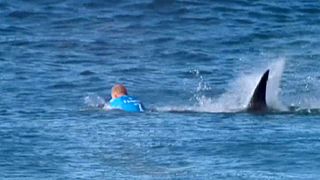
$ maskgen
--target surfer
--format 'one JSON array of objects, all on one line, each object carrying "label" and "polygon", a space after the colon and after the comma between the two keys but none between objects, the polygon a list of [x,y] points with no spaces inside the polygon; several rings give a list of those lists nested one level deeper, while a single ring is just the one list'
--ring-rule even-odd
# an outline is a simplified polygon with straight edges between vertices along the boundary
[{"label": "surfer", "polygon": [[125,86],[121,84],[115,84],[112,89],[111,92],[112,99],[109,101],[109,105],[111,109],[117,109],[129,112],[143,112],[144,110],[144,108],[142,104],[139,100],[132,96],[129,96],[127,90]]}]

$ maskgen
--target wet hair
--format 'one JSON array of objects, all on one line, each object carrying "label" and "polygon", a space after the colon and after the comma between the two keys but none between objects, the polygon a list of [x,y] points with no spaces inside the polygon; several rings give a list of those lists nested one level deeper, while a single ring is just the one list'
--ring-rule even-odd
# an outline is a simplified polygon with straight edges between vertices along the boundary
[{"label": "wet hair", "polygon": [[127,95],[127,90],[125,86],[121,84],[115,84],[112,89],[111,93],[114,94],[114,93]]}]

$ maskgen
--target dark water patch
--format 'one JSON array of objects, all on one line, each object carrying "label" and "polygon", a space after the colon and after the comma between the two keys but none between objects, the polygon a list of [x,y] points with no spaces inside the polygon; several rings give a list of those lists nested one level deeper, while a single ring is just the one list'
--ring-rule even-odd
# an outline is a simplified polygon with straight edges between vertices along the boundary
[{"label": "dark water patch", "polygon": [[160,43],[160,44],[164,43],[168,43],[173,41],[176,39],[173,37],[169,37],[170,36],[166,37],[160,37],[152,38],[145,40],[144,40],[140,43],[158,43],[156,44]]},{"label": "dark water patch", "polygon": [[34,115],[36,113],[45,113],[46,111],[42,109],[38,109],[34,110],[27,110],[29,111],[25,110],[19,110],[15,113],[19,113],[21,116],[30,115]]},{"label": "dark water patch", "polygon": [[197,47],[206,45],[205,44],[205,38],[204,40],[200,39],[185,39],[183,40],[178,42],[178,44],[188,46],[192,46],[190,47],[194,46]]},{"label": "dark water patch", "polygon": [[30,79],[26,76],[17,76],[16,79],[19,80],[27,80]]},{"label": "dark water patch", "polygon": [[318,4],[312,7],[305,7],[297,9],[298,11],[299,12],[303,14],[309,14],[316,15],[320,15],[320,5]]},{"label": "dark water patch", "polygon": [[31,46],[32,48],[39,49],[45,48],[46,49],[54,48],[62,50],[70,51],[72,49],[77,48],[82,46],[83,42],[79,41],[80,40],[70,39],[62,39],[58,38],[56,39],[49,39],[37,40],[30,42],[32,43]]},{"label": "dark water patch", "polygon": [[266,13],[262,12],[250,11],[247,13],[249,19],[256,20],[256,21],[260,21],[269,22],[268,19],[269,21],[269,17]]},{"label": "dark water patch", "polygon": [[33,89],[29,89],[31,90],[28,92],[25,91],[17,93],[15,97],[18,98],[27,97],[31,97],[33,94],[34,96]]},{"label": "dark water patch", "polygon": [[128,2],[124,2],[120,4],[120,7],[123,9],[128,9],[130,12],[138,10],[143,11],[147,10],[148,9],[148,5],[151,3],[147,2],[134,2],[126,1]]},{"label": "dark water patch", "polygon": [[[220,42],[222,45],[233,46],[244,44],[248,44],[252,42],[253,41],[253,37],[251,35],[248,35],[244,36],[240,36],[234,37],[230,39],[223,40]],[[231,49],[232,52],[233,51],[238,52],[239,49]],[[226,50],[229,51],[230,49]],[[223,51],[225,51],[224,49]]]},{"label": "dark water patch", "polygon": [[0,112],[0,116],[5,116],[10,115],[10,112],[9,111],[5,109],[1,109]]},{"label": "dark water patch", "polygon": [[27,11],[14,11],[10,13],[9,14],[8,16],[13,18],[22,19],[28,18],[28,17],[36,15],[36,13]]},{"label": "dark water patch", "polygon": [[[154,22],[153,29],[154,31],[159,32],[157,31],[163,32],[163,30],[167,29],[171,29],[174,24],[176,24],[176,20],[170,19],[162,19],[160,20],[155,23]],[[160,29],[155,29],[158,28]]]},{"label": "dark water patch", "polygon": [[79,24],[84,23],[89,21],[89,19],[85,17],[68,17],[70,18],[66,18],[57,20],[50,22],[51,25],[66,25],[67,28],[67,25],[71,25],[73,26]]},{"label": "dark water patch", "polygon": [[214,7],[212,10],[215,12],[220,12],[222,14],[229,14],[231,15],[232,13],[236,13],[236,14],[244,12],[247,12],[243,9],[241,9],[231,6],[216,6],[218,7]]},{"label": "dark water patch", "polygon": [[293,40],[295,41],[290,41],[286,43],[287,45],[292,46],[304,46],[310,44],[311,42],[307,40]]},{"label": "dark water patch", "polygon": [[[107,22],[112,23],[110,22],[115,22],[115,20],[111,17],[97,16],[93,18],[97,19],[96,20],[96,23],[94,24],[101,24],[105,25],[106,23]],[[97,29],[102,28],[100,29],[104,29],[106,28],[102,26],[98,26]]]},{"label": "dark water patch", "polygon": [[[0,27],[0,32],[5,34],[2,35],[7,35],[19,33],[20,34],[29,35],[33,35],[32,29],[25,27],[13,25],[10,25],[6,26]],[[17,36],[16,39],[19,39]],[[1,39],[5,39],[4,37]],[[11,39],[9,38],[8,38],[9,40]]]},{"label": "dark water patch", "polygon": [[128,22],[135,21],[140,21],[142,20],[144,16],[142,15],[134,15],[128,14],[125,14],[121,15],[116,15],[111,18],[113,18],[119,21],[130,21]]},{"label": "dark water patch", "polygon": [[49,89],[72,89],[77,88],[77,85],[71,82],[61,81],[63,82],[54,83],[56,84],[48,86]]},{"label": "dark water patch", "polygon": [[87,76],[94,75],[95,73],[89,70],[85,70],[85,71],[80,72],[80,75]]},{"label": "dark water patch", "polygon": [[46,23],[48,19],[48,17],[56,17],[57,14],[49,12],[45,12],[27,11],[14,11],[8,14],[9,19],[10,18],[21,21],[23,20],[27,20],[29,24],[29,26],[31,26],[35,24],[39,25],[41,23]]},{"label": "dark water patch", "polygon": [[162,0],[152,0],[148,5],[147,7],[150,9],[152,9],[160,12],[161,11],[165,11],[165,9],[175,8],[177,4],[178,3],[174,0],[160,1]]},{"label": "dark water patch", "polygon": [[112,72],[118,74],[131,74],[129,75],[138,74],[151,73],[157,71],[156,69],[149,68],[145,68],[138,67],[134,68],[130,68],[118,69],[113,69]]},{"label": "dark water patch", "polygon": [[[63,53],[65,54],[58,54],[54,55],[55,59],[58,59],[59,61],[64,60],[68,59],[67,60],[79,59],[84,57],[79,55],[73,54],[69,54]],[[52,64],[50,65],[54,65],[57,66],[57,64],[50,63]]]},{"label": "dark water patch", "polygon": [[95,46],[111,47],[112,46],[112,42],[111,44],[108,40],[101,39],[97,39],[95,40],[94,40],[93,44],[97,45]]},{"label": "dark water patch", "polygon": [[172,6],[176,3],[178,2],[174,0],[168,0],[164,1],[160,0],[152,0],[152,3],[151,1],[150,6],[157,7],[163,7]]},{"label": "dark water patch", "polygon": [[305,36],[306,34],[311,35],[316,35],[316,33],[313,28],[314,27],[306,26],[308,25],[304,26],[306,28],[300,29],[301,28],[297,29],[289,29],[291,30],[287,32],[291,32],[288,34],[291,35],[293,38],[298,39],[296,38],[306,39]]},{"label": "dark water patch", "polygon": [[[319,19],[315,17],[313,17],[305,18],[307,17],[303,14],[298,14],[293,17],[295,17],[294,21],[295,19],[295,23],[297,26],[310,27],[316,22],[319,22]],[[302,29],[305,30],[310,30],[308,29]],[[300,29],[299,27],[298,29]]]},{"label": "dark water patch", "polygon": [[76,18],[61,19],[50,22],[49,26],[52,28],[60,31],[61,30],[65,30],[71,28],[79,28],[81,26],[85,26],[90,27],[91,25],[89,19],[84,17],[74,17]]},{"label": "dark water patch", "polygon": [[181,16],[189,13],[190,12],[188,8],[180,8],[182,7],[178,8],[164,9],[156,9],[159,14],[164,15],[177,16]]},{"label": "dark water patch", "polygon": [[96,77],[98,76],[94,77],[91,77],[87,80],[90,82],[92,83],[90,84],[96,85],[93,83],[98,82],[103,80],[102,77]]},{"label": "dark water patch", "polygon": [[0,2],[0,9],[4,11],[7,10],[8,10],[9,4],[5,2]]},{"label": "dark water patch", "polygon": [[122,1],[117,0],[113,0],[103,1],[100,0],[96,1],[91,1],[90,3],[90,1],[82,3],[82,6],[86,8],[95,10],[98,9],[104,9],[104,8],[112,6],[112,7],[119,6],[117,5],[122,4]]},{"label": "dark water patch", "polygon": [[50,17],[50,20],[55,20],[61,18],[63,19],[64,18],[68,17],[73,16],[78,13],[78,10],[80,9],[73,7],[75,6],[68,6],[61,4],[63,5],[47,5],[41,8],[44,10],[42,11],[54,13],[56,15],[52,17]]},{"label": "dark water patch", "polygon": [[179,21],[184,23],[182,24],[187,24],[191,25],[195,23],[203,25],[210,25],[214,24],[216,25],[221,23],[221,19],[213,17],[183,17],[179,18]]},{"label": "dark water patch", "polygon": [[53,5],[61,5],[65,2],[67,1],[63,0],[44,0],[46,1],[40,0],[30,0],[32,1],[28,1],[28,3],[31,3],[35,5],[35,6],[42,5],[46,6]]},{"label": "dark water patch", "polygon": [[292,23],[296,22],[296,21],[291,14],[272,14],[274,15],[270,15],[270,18],[272,22],[276,22],[274,24],[277,23],[282,26],[285,24]]},{"label": "dark water patch", "polygon": [[233,20],[237,23],[235,24],[246,25],[252,25],[256,23],[256,22],[249,19],[243,18],[237,18]]},{"label": "dark water patch", "polygon": [[30,44],[30,42],[25,40],[17,40],[13,41],[10,41],[9,44],[13,46],[25,46]]},{"label": "dark water patch", "polygon": [[186,6],[185,8],[185,4],[180,4],[176,1],[171,0],[165,1],[154,0],[152,3],[147,4],[146,9],[151,10],[157,13],[157,14],[175,16],[179,16],[185,14],[186,14],[190,11],[189,10]]},{"label": "dark water patch", "polygon": [[[204,6],[210,6],[211,2],[207,1],[194,1],[190,0],[192,1],[176,1],[178,5],[183,6],[187,6],[189,8],[193,7],[200,8]],[[157,0],[160,1],[162,0]]]},{"label": "dark water patch", "polygon": [[103,58],[104,59],[113,55],[118,55],[120,56],[127,53],[130,50],[126,48],[109,47],[107,46],[101,46],[91,45],[83,48],[87,50],[88,54],[94,55],[95,56],[91,56],[90,59],[92,61],[98,62],[100,60],[102,63],[101,59]]},{"label": "dark water patch", "polygon": [[262,9],[263,10],[267,12],[269,12],[275,14],[289,14],[294,10],[289,7],[278,6],[270,5],[268,6],[263,6]]},{"label": "dark water patch", "polygon": [[283,37],[282,35],[277,33],[278,32],[266,31],[261,31],[259,32],[258,32],[250,34],[248,38],[254,39],[265,40],[277,38],[279,38]]}]

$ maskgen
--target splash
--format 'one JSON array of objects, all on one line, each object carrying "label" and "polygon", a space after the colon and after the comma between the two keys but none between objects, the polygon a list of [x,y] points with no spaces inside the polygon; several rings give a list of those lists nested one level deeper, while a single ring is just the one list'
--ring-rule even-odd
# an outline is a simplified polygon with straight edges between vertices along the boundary
[{"label": "splash", "polygon": [[113,110],[112,109],[112,108],[108,102],[102,97],[93,93],[92,93],[88,94],[88,95],[84,97],[84,102],[87,107],[97,109],[95,108],[101,109],[107,111]]},{"label": "splash", "polygon": [[199,98],[198,104],[199,104],[198,108],[200,111],[215,112],[237,112],[242,111],[246,109],[255,88],[262,75],[267,69],[271,69],[270,70],[269,78],[267,88],[267,96],[266,98],[268,106],[273,109],[281,111],[285,111],[287,110],[280,100],[279,97],[281,90],[280,86],[281,78],[284,69],[285,63],[285,59],[279,59],[267,67],[260,70],[259,71],[249,75],[241,75],[235,81],[228,85],[228,91],[226,92],[216,99],[209,98],[203,97]]},{"label": "splash", "polygon": [[[286,106],[284,106],[279,97],[281,93],[280,83],[282,74],[285,66],[285,59],[278,59],[267,67],[260,70],[249,75],[241,75],[235,80],[227,86],[227,91],[220,96],[216,98],[212,98],[201,95],[195,94],[196,102],[193,106],[165,107],[158,108],[158,110],[165,111],[183,111],[206,112],[211,112],[215,113],[226,112],[240,112],[246,109],[255,88],[262,75],[266,70],[266,69],[270,69],[270,71],[267,89],[267,103],[270,108],[279,111],[286,111],[288,110]],[[200,83],[197,88],[197,92],[201,91],[203,87],[204,88],[208,89],[208,85],[204,85],[202,77]]]},{"label": "splash", "polygon": [[233,82],[228,85],[227,84],[228,90],[220,96],[216,98],[211,98],[204,96],[200,96],[197,100],[196,111],[207,112],[237,112],[245,110],[249,102],[252,95],[254,89],[259,79],[261,73],[257,73],[257,74],[246,75],[242,75],[237,79]]},{"label": "splash", "polygon": [[105,99],[95,94],[88,94],[84,99],[85,104],[89,107],[95,108],[100,107],[102,107],[100,106],[106,104],[105,100],[103,100]]},{"label": "splash", "polygon": [[285,59],[279,59],[279,60],[269,66],[270,72],[269,79],[268,83],[267,88],[266,100],[269,107],[276,110],[281,111],[288,111],[288,108],[282,102],[279,97],[281,93],[281,86],[280,88],[281,78],[284,70],[285,64]]},{"label": "splash", "polygon": [[300,94],[297,98],[298,100],[299,101],[295,103],[291,103],[291,107],[296,107],[298,111],[299,110],[309,110],[316,109],[320,110],[320,98],[319,93],[320,95],[320,89],[318,88],[320,83],[320,78],[315,76],[307,76],[303,82],[302,84],[303,88],[304,89],[300,90]]}]

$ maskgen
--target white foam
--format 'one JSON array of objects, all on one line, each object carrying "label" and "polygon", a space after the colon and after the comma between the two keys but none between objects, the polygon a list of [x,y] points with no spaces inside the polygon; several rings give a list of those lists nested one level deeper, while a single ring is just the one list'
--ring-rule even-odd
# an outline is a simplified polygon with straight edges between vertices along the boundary
[{"label": "white foam", "polygon": [[97,95],[93,94],[88,94],[90,95],[87,95],[84,99],[85,104],[90,107],[99,107],[104,104],[106,104],[105,100],[103,100],[105,99]]},{"label": "white foam", "polygon": [[288,109],[281,101],[279,97],[281,93],[281,86],[280,88],[281,78],[284,70],[285,64],[285,59],[281,58],[283,59],[279,59],[275,62],[269,66],[270,71],[268,83],[267,87],[267,91],[266,98],[268,106],[276,110],[283,111],[287,111]]}]

